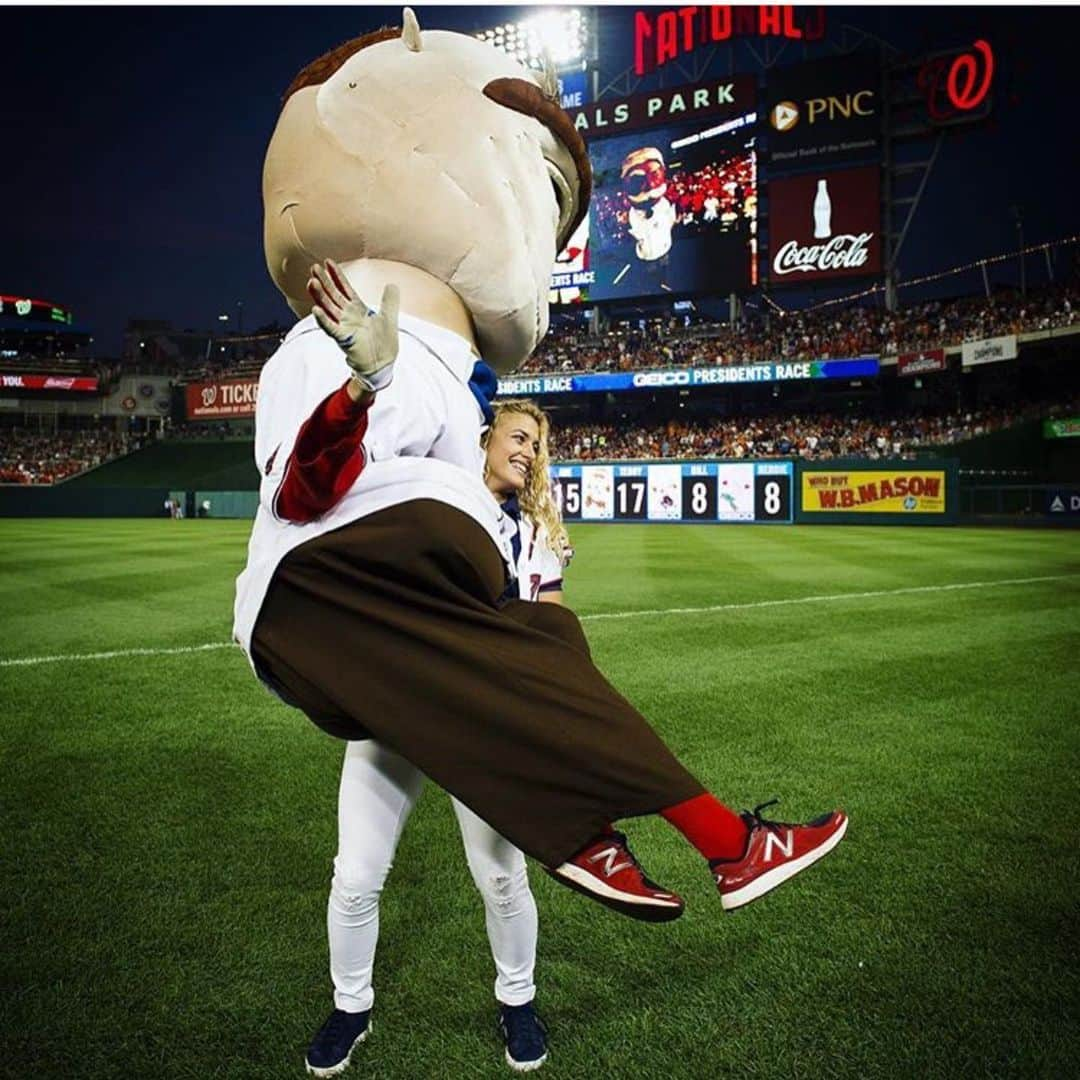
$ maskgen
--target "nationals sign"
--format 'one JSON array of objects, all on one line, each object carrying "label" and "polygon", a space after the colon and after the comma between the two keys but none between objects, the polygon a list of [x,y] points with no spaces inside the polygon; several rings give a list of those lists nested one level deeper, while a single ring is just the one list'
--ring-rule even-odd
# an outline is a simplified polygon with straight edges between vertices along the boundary
[{"label": "nationals sign", "polygon": [[881,242],[880,171],[877,165],[829,172],[817,172],[773,181],[768,185],[770,250],[771,258],[769,277],[774,284],[802,284],[841,277],[874,275],[881,271]]},{"label": "nationals sign", "polygon": [[258,391],[258,379],[235,380],[188,384],[185,389],[187,419],[226,417],[254,417]]}]

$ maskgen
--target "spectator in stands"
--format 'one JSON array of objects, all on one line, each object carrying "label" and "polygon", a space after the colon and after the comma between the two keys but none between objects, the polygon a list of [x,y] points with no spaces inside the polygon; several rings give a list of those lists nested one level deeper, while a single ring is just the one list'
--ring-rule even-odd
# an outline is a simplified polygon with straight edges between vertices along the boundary
[{"label": "spectator in stands", "polygon": [[130,451],[131,441],[128,435],[105,429],[67,431],[63,430],[50,433],[19,428],[5,428],[0,436],[0,483],[17,484],[52,484],[86,471]]}]

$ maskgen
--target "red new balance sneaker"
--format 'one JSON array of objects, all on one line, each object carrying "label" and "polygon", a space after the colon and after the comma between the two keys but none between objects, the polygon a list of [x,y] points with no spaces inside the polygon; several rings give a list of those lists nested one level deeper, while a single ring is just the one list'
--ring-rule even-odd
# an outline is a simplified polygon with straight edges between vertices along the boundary
[{"label": "red new balance sneaker", "polygon": [[663,889],[647,878],[628,847],[625,835],[613,831],[596,838],[570,860],[555,868],[543,868],[557,881],[629,917],[648,922],[665,922],[674,920],[683,913],[684,905],[681,897]]},{"label": "red new balance sneaker", "polygon": [[773,800],[741,815],[749,830],[746,851],[738,860],[714,860],[710,862],[725,910],[734,910],[758,898],[805,869],[828,853],[841,841],[849,820],[842,811],[834,811],[805,824],[791,824],[764,820],[759,812],[779,800]]}]

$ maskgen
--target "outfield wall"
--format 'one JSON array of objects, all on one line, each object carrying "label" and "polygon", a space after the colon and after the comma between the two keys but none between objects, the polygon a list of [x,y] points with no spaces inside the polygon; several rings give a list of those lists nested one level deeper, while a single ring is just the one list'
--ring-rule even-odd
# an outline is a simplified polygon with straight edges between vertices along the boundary
[{"label": "outfield wall", "polygon": [[168,488],[124,487],[109,487],[87,488],[61,484],[56,486],[32,486],[14,485],[0,486],[0,517],[165,517],[164,504],[169,495]]},{"label": "outfield wall", "polygon": [[[767,524],[952,524],[959,511],[957,462],[948,459],[925,462],[842,460],[821,463],[792,460],[740,461],[715,460],[557,463],[550,468],[556,497],[566,523]],[[209,502],[209,517],[251,519],[258,506],[258,491],[208,488],[87,487],[62,484],[55,487],[0,487],[0,516],[141,517],[164,516],[164,500],[172,494],[179,498],[188,517],[199,515],[203,502]]]}]

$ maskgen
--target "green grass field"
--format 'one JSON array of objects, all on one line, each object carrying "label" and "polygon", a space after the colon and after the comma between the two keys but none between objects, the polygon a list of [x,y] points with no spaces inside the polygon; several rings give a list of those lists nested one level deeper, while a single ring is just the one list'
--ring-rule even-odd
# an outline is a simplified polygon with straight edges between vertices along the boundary
[{"label": "green grass field", "polygon": [[[740,807],[781,795],[778,817],[793,821],[841,804],[852,816],[848,837],[833,855],[792,884],[735,915],[724,915],[700,860],[660,819],[631,821],[627,829],[650,874],[687,897],[685,918],[665,927],[634,924],[532,873],[541,919],[538,1003],[551,1029],[551,1059],[541,1075],[556,1078],[1062,1077],[1076,1074],[1080,936],[1080,535],[1066,531],[860,528],[595,526],[572,529],[578,553],[568,577],[567,600],[583,617],[599,665],[718,796]],[[341,746],[264,692],[229,639],[233,580],[245,557],[246,521],[0,521],[3,1041],[0,1074],[13,1077],[302,1077],[305,1044],[330,1007],[324,923]],[[405,1079],[509,1076],[497,1042],[482,908],[470,882],[446,796],[429,788],[409,824],[384,897],[374,1030],[347,1076]]]}]

